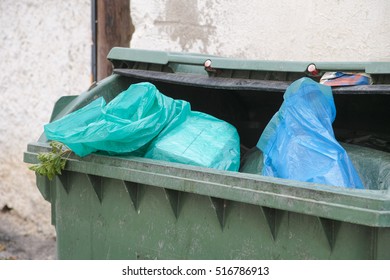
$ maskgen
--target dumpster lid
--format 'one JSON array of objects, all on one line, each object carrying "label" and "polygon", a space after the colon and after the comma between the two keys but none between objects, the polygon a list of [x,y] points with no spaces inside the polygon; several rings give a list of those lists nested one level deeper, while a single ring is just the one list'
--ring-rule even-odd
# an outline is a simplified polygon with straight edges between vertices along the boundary
[{"label": "dumpster lid", "polygon": [[[212,77],[198,75],[191,75],[179,73],[170,73],[144,70],[134,69],[114,69],[113,72],[120,75],[135,78],[141,80],[146,80],[152,82],[160,82],[190,86],[209,88],[232,90],[260,90],[264,92],[279,92],[283,93],[291,83],[291,81],[258,80],[254,79],[234,78]],[[363,85],[343,87],[335,87],[332,91],[337,94],[383,94],[390,95],[390,85]]]},{"label": "dumpster lid", "polygon": [[[108,58],[113,64],[113,72],[122,76],[126,76],[142,80],[155,81],[200,87],[215,88],[235,90],[259,90],[269,92],[284,92],[291,83],[300,78],[308,76],[318,81],[325,72],[364,72],[371,75],[373,84],[367,85],[333,87],[333,93],[350,94],[390,94],[390,62],[324,62],[302,61],[281,61],[249,60],[221,57],[211,55],[188,53],[169,52],[115,47],[108,53]],[[318,74],[314,75],[307,70],[311,65],[315,65],[315,69],[319,70]]]},{"label": "dumpster lid", "polygon": [[169,52],[150,50],[134,49],[119,47],[114,47],[109,53],[107,58],[115,64],[115,62],[130,63],[139,62],[166,65],[173,63],[204,66],[206,61],[210,61],[213,68],[218,69],[231,69],[244,70],[267,71],[292,72],[298,72],[302,73],[306,72],[309,65],[313,64],[322,71],[355,71],[364,72],[368,74],[390,74],[390,62],[338,62],[303,61],[279,61],[257,60],[251,60],[221,57],[210,55],[189,53]]}]

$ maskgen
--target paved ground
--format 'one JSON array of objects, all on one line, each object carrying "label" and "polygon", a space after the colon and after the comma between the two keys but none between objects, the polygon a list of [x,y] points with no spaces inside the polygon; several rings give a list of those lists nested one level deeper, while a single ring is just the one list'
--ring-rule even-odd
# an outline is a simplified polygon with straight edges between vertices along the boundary
[{"label": "paved ground", "polygon": [[48,260],[56,258],[56,244],[54,227],[52,231],[43,228],[40,224],[35,221],[22,217],[14,210],[4,206],[0,211],[0,260],[10,259],[25,260]]}]

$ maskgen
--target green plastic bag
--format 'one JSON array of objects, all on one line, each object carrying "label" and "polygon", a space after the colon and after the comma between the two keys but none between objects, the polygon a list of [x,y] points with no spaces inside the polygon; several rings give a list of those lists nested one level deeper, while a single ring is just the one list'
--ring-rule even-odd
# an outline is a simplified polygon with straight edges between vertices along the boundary
[{"label": "green plastic bag", "polygon": [[212,168],[223,170],[238,171],[240,164],[240,142],[238,134],[235,127],[226,122],[204,113],[200,112],[192,111],[184,120],[163,130],[157,138],[150,144],[146,153],[145,157],[149,158],[181,163]]},{"label": "green plastic bag", "polygon": [[61,142],[67,146],[77,155],[84,156],[94,152],[103,152],[115,155],[129,155],[144,156],[149,158],[224,170],[238,171],[240,159],[240,146],[238,133],[233,126],[212,116],[199,112],[193,112],[188,102],[181,100],[175,100],[160,93],[153,84],[145,82],[131,85],[128,89],[120,94],[107,104],[102,96],[79,110],[44,126],[44,130],[48,139]]},{"label": "green plastic bag", "polygon": [[107,104],[103,97],[97,99],[86,106],[58,120],[44,126],[44,130],[46,135],[49,140],[55,140],[63,143],[69,147],[74,153],[80,156],[85,156],[93,152],[100,151],[105,151],[111,154],[120,154],[133,152],[148,144],[154,138],[169,124],[179,115],[183,117],[190,112],[190,104],[182,100],[175,100],[160,93],[154,85],[150,83],[140,83],[132,85]]}]

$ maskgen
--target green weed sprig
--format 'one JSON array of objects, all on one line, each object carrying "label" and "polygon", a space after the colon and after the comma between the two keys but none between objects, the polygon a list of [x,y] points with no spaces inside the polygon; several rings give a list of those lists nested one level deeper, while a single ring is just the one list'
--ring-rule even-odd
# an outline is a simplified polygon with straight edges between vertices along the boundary
[{"label": "green weed sprig", "polygon": [[38,174],[43,176],[47,176],[50,181],[57,175],[61,175],[62,170],[64,169],[69,155],[71,152],[71,150],[66,148],[62,143],[54,141],[50,142],[51,150],[50,152],[43,153],[39,153],[37,157],[40,163],[30,166],[29,169],[34,171]]}]

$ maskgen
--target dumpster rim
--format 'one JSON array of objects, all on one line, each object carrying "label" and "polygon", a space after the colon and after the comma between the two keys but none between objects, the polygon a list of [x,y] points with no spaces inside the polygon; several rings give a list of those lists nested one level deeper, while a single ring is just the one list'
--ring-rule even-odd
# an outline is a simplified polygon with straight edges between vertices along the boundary
[{"label": "dumpster rim", "polygon": [[[343,188],[276,178],[239,172],[224,171],[181,164],[136,157],[115,157],[96,154],[92,154],[86,157],[81,158],[74,155],[70,156],[65,170],[133,182],[169,189],[235,201],[326,218],[370,226],[381,227],[390,227],[390,204],[388,192],[377,190],[360,190]],[[24,155],[24,161],[28,163],[36,163],[38,153],[49,151],[49,145],[42,143],[30,143]],[[311,195],[317,196],[326,200],[320,201]],[[200,174],[203,179],[195,178]],[[171,183],[160,183],[167,180]],[[156,178],[164,178],[164,180],[156,180]],[[243,187],[244,182],[250,184]],[[300,209],[296,209],[298,204]]]}]

